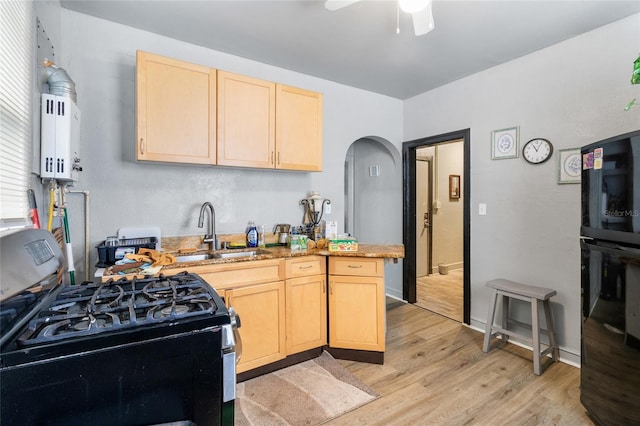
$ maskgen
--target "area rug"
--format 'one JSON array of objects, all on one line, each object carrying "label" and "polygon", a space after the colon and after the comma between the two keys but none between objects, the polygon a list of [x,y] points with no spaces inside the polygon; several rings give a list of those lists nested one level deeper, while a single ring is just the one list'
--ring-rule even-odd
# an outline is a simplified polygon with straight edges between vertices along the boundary
[{"label": "area rug", "polygon": [[318,425],[372,401],[379,396],[377,392],[356,378],[328,353],[324,351],[320,357],[295,365],[238,384],[235,405],[235,426],[310,425]]}]

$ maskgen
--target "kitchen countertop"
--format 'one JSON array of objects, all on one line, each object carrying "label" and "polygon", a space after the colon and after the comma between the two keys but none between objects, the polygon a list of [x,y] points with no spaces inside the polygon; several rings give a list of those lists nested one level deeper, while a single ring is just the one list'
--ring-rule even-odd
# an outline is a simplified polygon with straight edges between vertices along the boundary
[{"label": "kitchen countertop", "polygon": [[[389,258],[396,262],[400,258],[404,258],[404,246],[401,244],[396,245],[380,244],[368,244],[358,243],[358,251],[329,251],[326,249],[309,249],[305,251],[292,251],[287,247],[269,247],[260,249],[261,253],[255,256],[248,257],[226,258],[217,258],[195,261],[180,262],[164,266],[161,272],[170,274],[172,269],[184,269],[189,267],[211,265],[245,262],[260,260],[286,258],[312,255],[350,257]],[[101,276],[105,279],[109,276],[104,274],[106,270],[102,271],[98,270],[95,276]],[[242,251],[252,249],[230,249],[221,251],[224,252]],[[116,278],[129,277],[134,275],[112,275],[111,278]],[[193,253],[184,253],[184,255],[200,254],[205,253],[201,251]],[[178,256],[183,254],[174,253]]]},{"label": "kitchen countertop", "polygon": [[[334,256],[364,257],[381,258],[389,258],[396,259],[404,257],[404,245],[358,244],[358,251],[329,251],[326,249],[309,249],[305,251],[292,251],[287,247],[274,247],[260,248],[261,254],[249,257],[214,259],[210,259],[191,262],[180,262],[165,266],[163,270],[193,266],[199,266],[213,264],[219,264],[243,262],[258,260],[285,258],[311,255]],[[228,252],[248,250],[252,250],[251,247],[246,249],[236,249],[222,250],[222,252]]]}]

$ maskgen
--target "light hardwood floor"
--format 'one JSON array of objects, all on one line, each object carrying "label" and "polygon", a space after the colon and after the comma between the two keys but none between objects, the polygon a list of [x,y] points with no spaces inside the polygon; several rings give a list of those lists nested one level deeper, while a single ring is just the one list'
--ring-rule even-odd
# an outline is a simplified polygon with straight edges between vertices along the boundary
[{"label": "light hardwood floor", "polygon": [[416,304],[424,308],[462,323],[463,319],[463,269],[452,270],[448,275],[433,274],[416,278]]},{"label": "light hardwood floor", "polygon": [[334,425],[593,425],[579,401],[579,369],[563,363],[551,363],[541,376],[533,375],[531,351],[509,344],[493,349],[487,354],[481,351],[483,334],[450,319],[432,313],[417,306],[387,299],[387,347],[384,366],[343,360],[339,362],[357,377],[382,395],[376,400],[329,422]]}]

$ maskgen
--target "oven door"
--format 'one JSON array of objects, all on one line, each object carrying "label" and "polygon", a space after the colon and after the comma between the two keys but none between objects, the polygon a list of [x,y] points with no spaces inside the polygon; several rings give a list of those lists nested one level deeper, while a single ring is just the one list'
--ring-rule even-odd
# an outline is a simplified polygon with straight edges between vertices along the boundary
[{"label": "oven door", "polygon": [[222,335],[221,326],[208,329],[89,351],[41,361],[0,368],[1,403],[0,424],[40,425],[135,425],[190,421],[199,425],[224,425],[222,409],[223,393],[223,363],[221,351]]}]

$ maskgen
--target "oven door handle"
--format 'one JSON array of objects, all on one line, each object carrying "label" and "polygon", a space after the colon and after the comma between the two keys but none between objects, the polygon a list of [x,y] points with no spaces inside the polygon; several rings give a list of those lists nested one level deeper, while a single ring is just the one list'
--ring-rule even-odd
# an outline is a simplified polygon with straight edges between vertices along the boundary
[{"label": "oven door handle", "polygon": [[233,336],[235,341],[235,348],[236,364],[239,362],[242,356],[242,340],[239,331],[240,326],[241,328],[241,322],[240,317],[231,305],[228,309],[231,322],[231,327],[233,332]]}]

